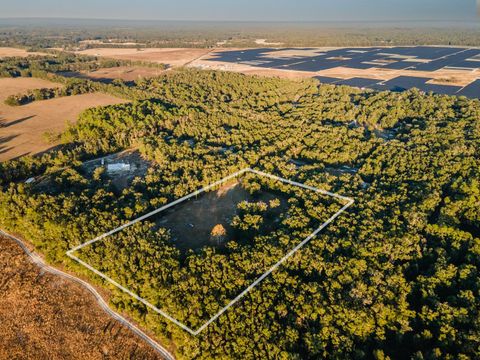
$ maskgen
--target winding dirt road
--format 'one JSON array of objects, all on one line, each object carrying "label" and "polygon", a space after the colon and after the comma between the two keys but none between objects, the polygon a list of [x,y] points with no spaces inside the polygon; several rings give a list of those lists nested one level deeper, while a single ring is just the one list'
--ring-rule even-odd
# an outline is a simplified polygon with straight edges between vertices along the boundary
[{"label": "winding dirt road", "polygon": [[46,272],[59,276],[81,285],[93,295],[100,306],[106,313],[123,325],[128,328],[139,337],[147,343],[166,360],[175,360],[174,356],[169,351],[163,347],[137,327],[119,314],[111,309],[95,288],[85,281],[48,265],[44,262],[42,258],[35,253],[29,250],[29,249],[22,240],[12,235],[0,230],[0,235],[11,239],[17,243],[34,264]]}]

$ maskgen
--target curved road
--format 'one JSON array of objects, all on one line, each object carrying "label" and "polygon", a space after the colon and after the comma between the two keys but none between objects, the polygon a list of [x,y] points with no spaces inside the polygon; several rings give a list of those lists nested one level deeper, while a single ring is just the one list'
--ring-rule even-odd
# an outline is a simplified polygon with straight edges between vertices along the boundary
[{"label": "curved road", "polygon": [[92,285],[78,278],[50,266],[45,263],[42,258],[35,253],[29,250],[28,248],[22,240],[5,232],[0,229],[0,234],[11,239],[16,242],[38,267],[50,273],[70,280],[81,285],[89,291],[93,295],[100,306],[105,312],[125,326],[150,345],[166,360],[175,360],[174,356],[169,351],[163,347],[137,327],[122,316],[116,312],[112,310],[101,296]]}]

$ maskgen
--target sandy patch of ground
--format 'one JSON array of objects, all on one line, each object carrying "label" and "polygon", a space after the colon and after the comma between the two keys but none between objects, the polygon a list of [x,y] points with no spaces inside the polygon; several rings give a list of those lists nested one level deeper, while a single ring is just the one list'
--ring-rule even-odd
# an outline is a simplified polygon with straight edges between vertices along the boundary
[{"label": "sandy patch of ground", "polygon": [[9,47],[0,47],[0,58],[11,57],[24,57],[36,55],[46,55],[45,53],[37,52],[27,52],[26,50],[22,49],[15,48]]},{"label": "sandy patch of ground", "polygon": [[93,45],[105,45],[126,46],[141,46],[145,45],[144,43],[130,42],[122,42],[117,39],[99,40],[95,40],[89,39],[91,40],[83,40],[79,42],[80,44]]},{"label": "sandy patch of ground", "polygon": [[53,87],[57,84],[42,80],[29,78],[19,78],[15,79],[0,79],[0,162],[28,154],[37,154],[52,148],[55,144],[48,143],[44,136],[45,132],[57,133],[63,131],[67,123],[75,121],[80,113],[87,108],[125,102],[124,100],[100,93],[81,95],[34,102],[23,106],[12,107],[3,103],[4,99],[10,95],[41,87]]},{"label": "sandy patch of ground", "polygon": [[259,45],[274,46],[278,46],[284,44],[280,42],[268,42],[267,39],[257,39],[256,38],[255,43]]},{"label": "sandy patch of ground", "polygon": [[[233,218],[239,214],[238,206],[242,201],[255,202],[262,202],[267,205],[273,200],[281,201],[278,207],[266,209],[262,216],[266,219],[260,231],[271,231],[278,226],[276,221],[288,208],[286,197],[264,189],[252,196],[246,189],[242,180],[234,180],[226,183],[216,190],[205,192],[196,197],[180,203],[169,209],[149,218],[160,227],[168,229],[171,235],[172,242],[183,252],[190,250],[197,251],[207,246],[223,247],[228,241],[236,239],[237,235],[232,225]],[[216,242],[220,239],[211,238],[212,230],[218,225],[225,230],[222,241]],[[248,239],[242,238],[237,240],[242,241]]]},{"label": "sandy patch of ground", "polygon": [[139,61],[146,61],[156,63],[162,63],[174,67],[183,66],[200,57],[210,52],[210,49],[188,48],[147,48],[143,49],[123,48],[97,48],[75,52],[80,54],[126,60]]},{"label": "sandy patch of ground", "polygon": [[310,78],[316,75],[315,73],[309,72],[277,69],[257,67],[243,64],[239,64],[227,62],[213,61],[208,60],[209,56],[207,56],[191,63],[189,66],[206,70],[211,70],[228,71],[240,73],[248,75],[254,75],[268,77],[276,77],[295,80],[298,79]]},{"label": "sandy patch of ground", "polygon": [[339,48],[329,47],[321,48],[297,49],[288,49],[268,52],[263,56],[268,57],[274,57],[279,59],[286,58],[290,58],[297,57],[301,58],[306,57],[311,57],[321,55],[328,51],[335,50]]}]

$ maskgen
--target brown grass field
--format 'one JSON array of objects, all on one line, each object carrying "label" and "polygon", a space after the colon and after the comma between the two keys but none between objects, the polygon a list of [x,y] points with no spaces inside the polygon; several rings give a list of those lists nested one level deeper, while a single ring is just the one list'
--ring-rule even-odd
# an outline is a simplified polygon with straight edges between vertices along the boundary
[{"label": "brown grass field", "polygon": [[122,67],[102,68],[94,71],[70,72],[59,73],[66,77],[74,77],[109,83],[116,79],[120,79],[126,81],[135,81],[144,78],[148,78],[158,76],[164,73],[166,70],[151,67],[129,66],[120,66]]},{"label": "brown grass field", "polygon": [[97,70],[92,72],[85,73],[84,75],[92,80],[109,80],[120,79],[126,81],[133,81],[137,80],[141,78],[146,78],[158,76],[164,73],[166,71],[155,68],[143,67],[132,66],[134,67],[125,67],[103,68]]},{"label": "brown grass field", "polygon": [[161,63],[166,64],[172,67],[176,67],[183,66],[207,54],[212,50],[208,49],[188,48],[146,48],[139,50],[132,48],[96,48],[75,52],[79,54],[104,57],[125,60],[142,61],[146,61],[154,63]]},{"label": "brown grass field", "polygon": [[0,301],[0,359],[147,359],[161,359],[151,348],[128,329],[109,317],[96,303],[93,296],[79,285],[65,280],[57,276],[44,272],[34,265],[17,245],[10,239],[0,238]]},{"label": "brown grass field", "polygon": [[24,57],[36,55],[45,55],[45,53],[37,52],[27,52],[26,50],[17,48],[7,47],[0,47],[0,58],[11,57]]},{"label": "brown grass field", "polygon": [[57,133],[65,129],[67,122],[74,122],[80,113],[87,108],[124,102],[125,101],[105,94],[99,93],[65,97],[42,101],[37,101],[26,105],[13,107],[4,104],[4,100],[10,95],[24,92],[28,90],[43,87],[55,87],[59,84],[33,78],[1,78],[0,83],[0,162],[26,155],[38,154],[51,148],[57,144],[48,143],[44,136],[46,132]]}]

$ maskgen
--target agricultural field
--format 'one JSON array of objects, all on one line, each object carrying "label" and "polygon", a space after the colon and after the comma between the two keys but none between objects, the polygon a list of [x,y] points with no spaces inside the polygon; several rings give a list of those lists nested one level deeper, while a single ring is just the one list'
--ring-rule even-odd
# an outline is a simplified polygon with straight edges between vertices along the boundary
[{"label": "agricultural field", "polygon": [[46,133],[56,134],[61,133],[69,122],[75,122],[79,114],[87,108],[124,102],[122,100],[102,93],[86,94],[40,101],[20,106],[9,106],[3,102],[8,96],[39,88],[58,88],[59,84],[44,80],[32,78],[1,78],[0,83],[0,161],[4,161],[22,156],[39,154],[59,144],[47,141]]},{"label": "agricultural field", "polygon": [[75,52],[81,55],[86,55],[124,60],[141,61],[166,64],[171,67],[177,67],[184,66],[197,59],[209,53],[210,49],[180,48],[115,48],[96,48],[85,50]]},{"label": "agricultural field", "polygon": [[118,66],[120,67],[106,68],[100,68],[94,71],[72,72],[63,72],[58,74],[70,78],[79,78],[109,83],[116,79],[122,80],[126,82],[130,82],[145,78],[153,77],[161,75],[165,71],[160,69],[154,68],[135,66]]},{"label": "agricultural field", "polygon": [[45,55],[45,53],[39,52],[30,52],[23,49],[11,47],[0,47],[0,59],[10,57],[25,57],[39,55]]}]

